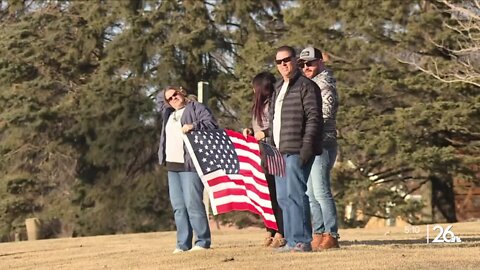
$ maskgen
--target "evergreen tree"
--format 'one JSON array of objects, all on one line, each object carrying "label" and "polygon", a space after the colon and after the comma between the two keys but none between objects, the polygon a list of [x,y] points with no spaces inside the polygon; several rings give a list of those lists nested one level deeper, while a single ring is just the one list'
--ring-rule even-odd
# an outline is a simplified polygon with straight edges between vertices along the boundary
[{"label": "evergreen tree", "polygon": [[[456,38],[450,29],[438,26],[450,19],[450,15],[441,12],[440,4],[434,1],[365,1],[305,1],[284,13],[289,31],[285,39],[300,47],[311,44],[328,51],[337,80],[341,103],[338,119],[340,135],[341,155],[345,164],[351,163],[351,167],[343,167],[337,172],[341,177],[336,184],[344,189],[339,192],[341,207],[352,200],[365,214],[385,217],[401,214],[414,221],[414,213],[418,212],[421,205],[404,199],[412,192],[428,182],[432,185],[433,221],[447,220],[451,222],[456,220],[455,214],[452,179],[459,176],[472,178],[471,165],[478,155],[478,140],[473,137],[466,139],[465,134],[478,134],[478,88],[463,84],[449,85],[435,80],[400,62],[401,58],[412,53],[429,55],[438,59],[443,58],[448,61],[448,54],[426,41],[429,35],[442,36],[453,42]],[[387,209],[394,209],[390,214]]]},{"label": "evergreen tree", "polygon": [[[162,215],[171,215],[168,205],[166,185],[162,172],[156,169],[156,147],[159,130],[149,121],[153,116],[153,102],[147,95],[147,85],[141,76],[132,73],[138,71],[138,62],[132,61],[131,67],[123,65],[130,55],[125,54],[123,58],[109,51],[112,42],[119,34],[118,26],[125,22],[116,15],[121,10],[119,6],[84,2],[63,3],[45,2],[2,21],[2,39],[0,47],[3,55],[0,66],[2,86],[0,93],[2,127],[0,131],[2,159],[1,157],[0,192],[2,196],[2,234],[22,226],[24,218],[34,216],[47,220],[57,218],[67,224],[73,224],[78,234],[96,234],[171,228],[169,223],[162,221]],[[126,48],[122,52],[138,53]]]},{"label": "evergreen tree", "polygon": [[226,88],[228,95],[224,95],[227,100],[228,108],[236,113],[233,118],[236,122],[228,124],[233,128],[240,129],[251,125],[251,107],[253,103],[253,93],[251,81],[256,74],[266,70],[275,73],[275,66],[273,65],[275,52],[275,44],[282,35],[284,30],[283,16],[281,7],[288,1],[252,1],[233,1],[222,10],[220,10],[218,15],[222,23],[230,27],[228,34],[229,39],[234,40],[236,45],[235,50],[234,67],[232,68],[233,78],[226,84]]},{"label": "evergreen tree", "polygon": [[[183,85],[193,93],[199,81],[207,81],[212,91],[209,103],[223,127],[240,129],[249,125],[252,100],[251,78],[260,71],[269,70],[276,73],[273,62],[276,46],[287,44],[301,48],[307,45],[314,45],[328,52],[338,82],[341,104],[338,119],[342,161],[335,179],[340,208],[353,200],[365,214],[386,217],[400,213],[413,220],[422,205],[404,198],[424,184],[432,185],[435,221],[455,221],[452,185],[455,176],[474,180],[472,169],[478,162],[479,121],[478,66],[475,52],[465,55],[463,49],[477,47],[478,19],[475,1],[438,1],[414,0],[402,1],[287,1],[276,0],[254,1],[135,0],[117,1],[0,1],[0,187],[0,236],[22,229],[24,219],[33,216],[71,224],[80,235],[173,229],[173,218],[169,204],[165,172],[157,163],[156,155],[160,126],[152,99],[159,90],[170,84]],[[463,76],[462,82],[451,82],[452,77],[444,76],[450,69]]]},{"label": "evergreen tree", "polygon": [[[244,2],[245,6],[235,1],[210,2],[192,1],[131,1],[95,2],[81,1],[13,1],[1,6],[2,16],[0,49],[3,57],[0,61],[1,86],[0,91],[0,127],[1,153],[0,164],[1,234],[21,229],[25,218],[34,216],[49,220],[58,218],[64,223],[73,225],[78,234],[85,235],[163,229],[171,229],[173,222],[168,200],[165,173],[158,167],[156,153],[159,127],[152,100],[156,91],[170,84],[182,85],[193,91],[198,81],[208,81],[214,91],[210,104],[222,120],[221,113],[232,114],[229,109],[222,108],[228,83],[233,78],[232,67],[241,44],[248,37],[242,34],[246,29],[242,24],[239,29],[231,30],[232,16],[237,16],[242,21],[255,22],[255,14],[262,14],[256,1]],[[259,4],[266,11],[270,4]]]}]

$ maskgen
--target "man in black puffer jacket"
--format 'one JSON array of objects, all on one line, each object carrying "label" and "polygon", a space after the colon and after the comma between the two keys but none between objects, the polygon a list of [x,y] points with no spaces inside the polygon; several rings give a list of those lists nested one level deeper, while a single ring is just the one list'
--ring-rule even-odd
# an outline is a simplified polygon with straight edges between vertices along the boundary
[{"label": "man in black puffer jacket", "polygon": [[285,236],[287,244],[278,251],[296,251],[300,252],[311,251],[312,231],[309,202],[306,194],[308,177],[312,166],[314,156],[321,154],[322,130],[323,126],[322,111],[322,101],[319,88],[314,82],[302,75],[297,66],[297,61],[294,49],[288,46],[283,46],[277,49],[276,58],[276,65],[283,78],[277,84],[270,108],[270,131],[273,144],[281,151],[286,163],[286,177],[276,177],[277,198],[283,212]]}]

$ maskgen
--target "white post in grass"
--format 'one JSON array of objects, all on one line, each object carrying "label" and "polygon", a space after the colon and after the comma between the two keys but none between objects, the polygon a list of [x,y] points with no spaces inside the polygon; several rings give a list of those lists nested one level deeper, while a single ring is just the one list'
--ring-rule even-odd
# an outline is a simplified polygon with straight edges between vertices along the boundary
[{"label": "white post in grass", "polygon": [[25,221],[26,228],[28,241],[36,240],[41,239],[41,220],[37,218],[27,218]]},{"label": "white post in grass", "polygon": [[[197,85],[197,97],[199,102],[204,103],[208,106],[208,99],[209,95],[208,82],[203,81],[199,81]],[[208,220],[210,220],[210,212],[209,210],[210,206],[210,202],[208,192],[205,188],[204,190],[203,197],[203,203],[204,201],[205,208],[207,215]]]},{"label": "white post in grass", "polygon": [[200,81],[197,85],[197,89],[198,101],[202,103],[204,103],[208,105],[209,94],[209,90],[208,87],[209,83],[204,81]]}]

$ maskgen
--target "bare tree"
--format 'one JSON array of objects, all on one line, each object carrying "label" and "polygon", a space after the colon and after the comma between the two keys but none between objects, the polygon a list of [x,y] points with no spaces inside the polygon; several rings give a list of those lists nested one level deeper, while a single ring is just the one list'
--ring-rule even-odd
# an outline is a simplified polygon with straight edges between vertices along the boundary
[{"label": "bare tree", "polygon": [[[451,32],[452,36],[441,39],[426,36],[427,40],[439,51],[445,56],[441,58],[427,54],[417,53],[397,57],[397,60],[403,63],[409,64],[441,81],[448,83],[466,83],[480,87],[480,2],[477,0],[470,0],[459,3],[453,3],[447,0],[437,0],[445,9],[440,11],[449,13],[451,18],[443,21],[443,26]],[[453,43],[451,39],[453,35],[455,39]]]}]

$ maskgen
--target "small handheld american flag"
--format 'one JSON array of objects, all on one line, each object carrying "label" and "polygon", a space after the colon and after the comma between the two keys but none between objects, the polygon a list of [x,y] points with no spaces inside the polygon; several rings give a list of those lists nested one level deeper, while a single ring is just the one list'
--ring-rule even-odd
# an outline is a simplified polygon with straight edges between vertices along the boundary
[{"label": "small handheld american flag", "polygon": [[272,175],[284,177],[285,175],[285,161],[282,155],[277,148],[274,147],[260,140],[259,144],[261,145],[261,149],[262,153],[266,160],[265,161],[267,173],[271,174]]}]

